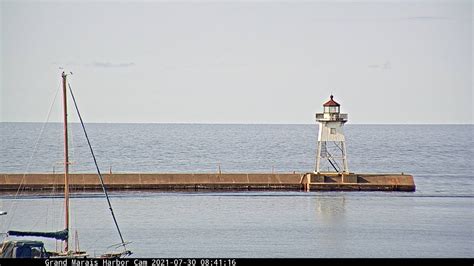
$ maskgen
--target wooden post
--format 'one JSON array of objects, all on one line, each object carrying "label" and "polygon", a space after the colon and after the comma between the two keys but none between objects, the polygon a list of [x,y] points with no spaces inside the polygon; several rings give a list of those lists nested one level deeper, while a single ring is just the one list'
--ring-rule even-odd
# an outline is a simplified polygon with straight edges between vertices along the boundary
[{"label": "wooden post", "polygon": [[310,190],[311,179],[311,175],[312,174],[308,173],[306,175],[306,191],[309,192]]}]

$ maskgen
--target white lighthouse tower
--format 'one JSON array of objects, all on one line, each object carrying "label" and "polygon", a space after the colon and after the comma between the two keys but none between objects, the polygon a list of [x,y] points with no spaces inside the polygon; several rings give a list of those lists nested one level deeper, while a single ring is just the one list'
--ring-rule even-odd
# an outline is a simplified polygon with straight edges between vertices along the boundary
[{"label": "white lighthouse tower", "polygon": [[316,113],[316,119],[319,123],[318,145],[317,150],[315,173],[325,172],[326,172],[349,173],[348,167],[345,141],[345,137],[343,131],[343,126],[348,120],[348,114],[340,114],[340,104],[333,100],[333,95],[331,95],[330,100],[323,104],[324,109],[324,113]]}]

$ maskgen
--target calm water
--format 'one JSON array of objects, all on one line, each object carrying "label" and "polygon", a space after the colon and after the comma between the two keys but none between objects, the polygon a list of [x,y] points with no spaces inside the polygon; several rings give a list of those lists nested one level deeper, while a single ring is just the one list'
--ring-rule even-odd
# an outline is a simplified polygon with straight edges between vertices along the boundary
[{"label": "calm water", "polygon": [[[414,174],[417,189],[415,193],[397,192],[186,192],[128,192],[112,193],[112,203],[125,238],[133,242],[129,247],[140,257],[416,257],[474,257],[474,221],[473,125],[346,125],[346,131],[350,170],[358,172],[403,172]],[[237,125],[159,124],[88,124],[87,128],[102,170],[117,172],[217,172],[219,164],[223,172],[268,172],[311,171],[314,166],[316,143],[317,125]],[[27,123],[0,123],[0,172],[46,172],[61,171],[62,151],[62,124],[47,124],[37,148],[32,152],[43,124]],[[59,230],[62,224],[62,200],[46,193],[39,195],[23,193],[16,199],[8,192],[0,195],[0,209],[9,211],[9,215],[0,217],[0,233],[10,229],[35,230]],[[74,228],[78,229],[81,248],[92,254],[102,252],[107,246],[120,242],[102,194],[77,194],[72,201],[73,216],[71,220]],[[72,127],[71,148],[72,172],[94,172],[94,167],[79,127],[76,123]],[[50,248],[55,249],[55,241],[46,241]]]}]

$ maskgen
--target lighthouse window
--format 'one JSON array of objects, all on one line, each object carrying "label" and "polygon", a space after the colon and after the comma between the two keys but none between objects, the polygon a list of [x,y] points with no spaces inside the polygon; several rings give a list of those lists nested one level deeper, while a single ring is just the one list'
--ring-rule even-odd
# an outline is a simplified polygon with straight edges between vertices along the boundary
[{"label": "lighthouse window", "polygon": [[334,128],[330,128],[330,134],[336,134],[336,129]]}]

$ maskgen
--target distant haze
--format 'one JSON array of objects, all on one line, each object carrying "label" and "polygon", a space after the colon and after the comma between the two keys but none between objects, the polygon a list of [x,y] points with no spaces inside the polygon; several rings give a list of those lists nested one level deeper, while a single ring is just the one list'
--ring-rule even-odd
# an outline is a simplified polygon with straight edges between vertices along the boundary
[{"label": "distant haze", "polygon": [[[75,73],[68,77],[86,122],[221,123],[314,123],[314,113],[322,111],[322,105],[332,93],[352,123],[473,123],[472,52],[473,48],[472,1],[450,1],[336,1],[276,2],[226,1],[218,3],[197,1],[161,2],[123,1],[119,2],[69,1],[48,2],[38,1],[0,1],[1,26],[0,95],[0,121],[45,121],[52,101],[60,83],[60,66]],[[61,121],[59,93],[49,121]]]}]

